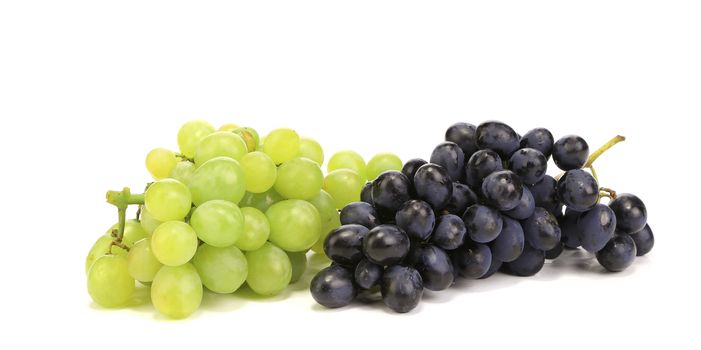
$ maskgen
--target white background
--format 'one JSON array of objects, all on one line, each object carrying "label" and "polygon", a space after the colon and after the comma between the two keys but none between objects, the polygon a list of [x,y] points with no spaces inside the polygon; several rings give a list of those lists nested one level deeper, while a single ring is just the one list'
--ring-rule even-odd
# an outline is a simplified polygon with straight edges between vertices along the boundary
[{"label": "white background", "polygon": [[[450,346],[463,348],[661,348],[698,347],[699,285],[698,171],[698,129],[691,124],[701,116],[701,12],[696,1],[429,1],[253,1],[245,3],[201,1],[22,1],[0,2],[0,138],[2,154],[2,232],[0,304],[1,349],[67,344],[73,348],[244,348],[298,347],[355,348]],[[257,300],[243,293],[231,296],[206,295],[202,309],[185,321],[165,321],[148,305],[112,312],[93,305],[86,291],[83,263],[90,245],[116,220],[115,210],[104,202],[104,191],[129,186],[137,190],[149,179],[143,165],[146,152],[156,146],[175,147],[178,125],[193,117],[252,126],[263,132],[286,125],[320,141],[328,154],[350,147],[368,157],[378,151],[393,151],[405,159],[428,156],[450,123],[502,119],[521,132],[543,125],[558,135],[580,133],[593,148],[619,133],[629,137],[597,162],[602,185],[639,195],[646,203],[657,242],[652,253],[621,274],[605,274],[595,261],[581,257],[546,266],[535,278],[517,278],[500,275],[485,281],[466,281],[447,292],[427,293],[419,308],[407,315],[391,314],[381,304],[328,311],[316,305],[302,282],[277,299]]]}]

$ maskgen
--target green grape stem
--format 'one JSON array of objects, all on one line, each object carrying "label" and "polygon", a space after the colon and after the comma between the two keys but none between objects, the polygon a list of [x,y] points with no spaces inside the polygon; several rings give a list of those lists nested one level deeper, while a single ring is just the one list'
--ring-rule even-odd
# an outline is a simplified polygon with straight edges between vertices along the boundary
[{"label": "green grape stem", "polygon": [[617,135],[590,155],[587,161],[584,166],[586,168],[591,168],[595,160],[604,153],[615,145],[620,142],[625,141],[625,136]]},{"label": "green grape stem", "polygon": [[117,207],[118,211],[118,228],[112,232],[113,240],[110,247],[113,246],[117,246],[128,251],[128,247],[122,243],[126,222],[126,211],[129,205],[139,205],[144,204],[144,194],[132,194],[129,188],[125,187],[122,191],[108,191],[106,195],[107,202]]},{"label": "green grape stem", "polygon": [[187,161],[194,164],[194,159],[190,158],[185,155],[180,153],[176,153],[175,156],[183,161]]}]

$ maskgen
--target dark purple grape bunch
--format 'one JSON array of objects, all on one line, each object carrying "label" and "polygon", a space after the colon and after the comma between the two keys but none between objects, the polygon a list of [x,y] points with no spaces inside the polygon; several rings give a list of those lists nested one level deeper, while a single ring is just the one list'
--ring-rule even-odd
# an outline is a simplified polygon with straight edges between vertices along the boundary
[{"label": "dark purple grape bunch", "polygon": [[[599,203],[602,191],[593,175],[582,168],[590,166],[589,147],[582,137],[570,135],[555,141],[548,129],[536,128],[521,136],[505,123],[490,121],[476,126],[465,123],[454,124],[447,130],[444,142],[435,147],[428,161],[420,159],[408,160],[401,171],[386,171],[362,190],[361,202],[351,203],[341,211],[342,226],[330,232],[324,243],[324,252],[334,262],[313,278],[310,289],[317,303],[332,308],[346,306],[358,296],[380,293],[384,304],[396,312],[409,312],[417,306],[425,290],[438,291],[449,288],[457,278],[485,279],[499,271],[516,276],[533,276],[542,269],[546,260],[558,258],[565,249],[583,249],[595,253],[600,264],[610,271],[621,271],[629,266],[634,258],[650,251],[654,243],[644,204],[635,196],[626,194],[618,196],[611,190],[603,191],[612,199],[608,206]],[[546,174],[550,157],[563,172],[558,180]]]}]

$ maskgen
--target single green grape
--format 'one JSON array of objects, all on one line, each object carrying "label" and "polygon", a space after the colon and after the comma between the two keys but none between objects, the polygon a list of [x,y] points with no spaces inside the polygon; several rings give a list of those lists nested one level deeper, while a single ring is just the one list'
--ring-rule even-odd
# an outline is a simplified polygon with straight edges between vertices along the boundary
[{"label": "single green grape", "polygon": [[244,226],[243,235],[236,241],[235,245],[241,250],[250,251],[259,249],[268,239],[270,232],[270,226],[267,218],[263,212],[253,207],[244,207],[240,209],[244,217]]},{"label": "single green grape", "polygon": [[307,137],[302,137],[300,140],[300,156],[307,158],[315,162],[320,166],[324,163],[324,154],[323,150],[321,146],[318,142],[311,138]]},{"label": "single green grape", "polygon": [[196,166],[200,166],[208,160],[218,157],[228,157],[239,161],[248,151],[246,144],[240,136],[231,132],[223,131],[219,132],[214,132],[201,140],[196,149],[194,159]]},{"label": "single green grape", "polygon": [[268,242],[257,250],[244,253],[248,264],[248,275],[246,281],[249,287],[256,293],[260,295],[269,296],[276,295],[283,291],[290,283],[292,272],[292,268],[290,260],[285,251]]},{"label": "single green grape", "polygon": [[148,237],[150,237],[155,229],[159,226],[162,222],[155,219],[142,204],[141,209],[140,220],[140,224],[142,228]]},{"label": "single green grape", "polygon": [[190,219],[190,224],[195,231],[199,239],[208,244],[217,247],[225,247],[230,246],[236,242],[243,234],[244,230],[244,217],[237,205],[228,201],[222,200],[211,200],[202,204],[195,209]]},{"label": "single green grape", "polygon": [[184,160],[177,163],[171,172],[169,177],[177,180],[181,182],[187,186],[189,186],[193,176],[196,169],[195,163],[185,160]]},{"label": "single green grape", "polygon": [[275,203],[276,203],[285,199],[272,188],[267,191],[263,193],[256,193],[246,192],[243,198],[239,203],[241,207],[253,207],[263,212],[267,211],[268,208]]},{"label": "single green grape", "polygon": [[200,120],[193,120],[184,124],[180,129],[177,136],[179,148],[182,154],[189,158],[193,158],[197,147],[201,140],[215,131],[214,127],[206,121]]},{"label": "single green grape", "polygon": [[248,153],[241,158],[240,165],[245,177],[246,191],[254,193],[263,193],[273,187],[277,178],[277,168],[274,162],[267,154],[257,151]]},{"label": "single green grape", "polygon": [[188,316],[198,309],[201,303],[203,294],[203,289],[201,280],[195,267],[192,264],[188,263],[183,265],[174,267],[167,266],[162,267],[156,275],[151,285],[151,300],[155,308],[162,314],[175,319],[180,319]]},{"label": "single green grape", "polygon": [[394,170],[401,171],[403,164],[400,158],[394,154],[386,152],[382,152],[384,153],[379,153],[374,156],[368,161],[366,170],[367,172],[367,180],[372,181],[378,177],[382,172],[390,170]]},{"label": "single green grape", "polygon": [[157,148],[152,150],[147,154],[146,163],[147,170],[150,172],[154,179],[160,179],[169,177],[170,173],[176,165],[178,161],[174,152],[164,148]]},{"label": "single green grape", "polygon": [[319,165],[313,161],[307,158],[298,157],[290,160],[284,163],[278,168],[277,177],[274,187],[277,192],[284,197],[290,199],[308,199],[318,194],[323,184],[324,177]]},{"label": "single green grape", "polygon": [[270,233],[269,240],[279,247],[287,251],[295,252],[308,250],[314,245],[321,235],[321,219],[318,211],[313,205],[306,201],[293,199],[282,201],[274,204],[265,212],[270,225]]},{"label": "single green grape", "polygon": [[299,155],[300,149],[300,137],[293,129],[282,128],[271,131],[266,137],[262,150],[271,157],[276,164],[281,164]]},{"label": "single green grape", "polygon": [[174,179],[164,179],[152,183],[146,191],[144,199],[145,207],[155,219],[162,222],[176,220],[181,220],[190,212],[192,199],[190,191],[186,185]]},{"label": "single green grape", "polygon": [[193,203],[198,206],[205,202],[216,199],[227,200],[233,203],[238,203],[242,198],[245,193],[245,178],[238,161],[232,159],[227,157],[218,157],[210,160],[201,165],[195,172],[190,185]]},{"label": "single green grape", "polygon": [[233,123],[227,123],[222,125],[221,125],[218,131],[232,131],[240,127],[237,124]]},{"label": "single green grape", "polygon": [[259,136],[256,130],[252,128],[248,127],[240,127],[233,130],[233,132],[241,137],[244,141],[246,145],[249,152],[257,151],[259,144]]},{"label": "single green grape", "polygon": [[244,255],[236,246],[222,247],[214,247],[207,244],[202,244],[198,249],[193,259],[193,264],[196,268],[204,286],[210,290],[217,293],[231,293],[235,291],[245,282],[248,272],[248,265]]},{"label": "single green grape", "polygon": [[327,164],[327,172],[329,173],[335,170],[342,169],[349,169],[354,170],[364,181],[367,177],[366,172],[366,164],[362,156],[356,152],[349,150],[341,151],[334,153]]},{"label": "single green grape", "polygon": [[321,190],[318,195],[308,200],[311,204],[315,206],[320,215],[322,225],[320,238],[319,239],[312,248],[313,251],[323,254],[323,241],[330,231],[340,226],[340,216],[333,198],[326,191]]},{"label": "single green grape", "polygon": [[290,284],[295,283],[300,280],[305,271],[307,267],[307,255],[306,257],[307,251],[301,252],[286,252],[291,263],[292,270]]},{"label": "single green grape", "polygon": [[180,221],[168,221],[160,225],[154,232],[151,238],[151,248],[154,255],[162,264],[170,266],[178,266],[187,263],[195,254],[198,244],[197,236],[193,228],[189,225]]},{"label": "single green grape", "polygon": [[324,190],[329,193],[334,200],[337,209],[341,209],[350,203],[359,201],[361,192],[365,182],[355,171],[348,169],[338,169],[328,173],[324,181]]},{"label": "single green grape", "polygon": [[96,303],[104,307],[111,308],[124,306],[131,300],[135,287],[135,282],[128,272],[127,260],[125,256],[121,255],[103,255],[95,261],[88,273],[88,281],[87,285],[90,296]]},{"label": "single green grape", "polygon": [[127,255],[128,270],[130,275],[136,280],[143,282],[151,282],[157,273],[163,265],[152,253],[150,239],[146,238],[135,243]]}]

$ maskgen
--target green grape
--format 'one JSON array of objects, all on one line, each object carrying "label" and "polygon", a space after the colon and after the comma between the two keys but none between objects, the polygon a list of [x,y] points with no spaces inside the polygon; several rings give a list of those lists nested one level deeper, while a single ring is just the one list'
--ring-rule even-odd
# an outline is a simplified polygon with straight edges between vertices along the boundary
[{"label": "green grape", "polygon": [[240,127],[236,124],[232,123],[226,123],[219,127],[218,131],[232,131]]},{"label": "green grape", "polygon": [[104,307],[113,308],[126,305],[131,299],[135,288],[135,282],[128,272],[127,261],[126,257],[122,255],[104,255],[97,259],[90,269],[88,275],[88,281],[87,285],[89,294],[96,303]]},{"label": "green grape", "polygon": [[146,208],[155,219],[162,222],[182,219],[190,212],[192,199],[190,191],[186,185],[174,179],[164,179],[152,183],[146,191],[144,200]]},{"label": "green grape", "polygon": [[146,238],[136,242],[127,255],[128,271],[133,278],[141,282],[151,282],[159,270],[163,266],[153,254],[151,248],[151,244],[150,239]]},{"label": "green grape", "polygon": [[186,122],[180,129],[177,136],[179,148],[182,154],[189,158],[193,158],[197,147],[201,140],[215,131],[214,127],[206,121],[197,120]]},{"label": "green grape", "polygon": [[324,181],[324,190],[330,194],[336,204],[336,208],[340,209],[344,208],[347,204],[361,200],[360,199],[360,194],[365,182],[355,171],[348,169],[338,169],[328,173]]},{"label": "green grape", "polygon": [[181,182],[187,186],[189,186],[193,176],[196,169],[195,164],[189,161],[185,160],[177,163],[171,172],[169,177],[177,180]]},{"label": "green grape", "polygon": [[175,267],[165,266],[159,270],[154,279],[151,286],[151,299],[154,306],[160,313],[172,318],[179,319],[187,317],[197,310],[201,303],[203,294],[203,289],[201,280],[195,267],[192,264],[188,263],[183,265]]},{"label": "green grape", "polygon": [[301,278],[305,271],[307,267],[307,262],[306,251],[304,252],[287,252],[288,258],[290,259],[292,271],[291,276],[290,284],[295,283]]},{"label": "green grape", "polygon": [[248,275],[246,281],[249,287],[256,293],[260,295],[270,296],[278,294],[285,289],[291,280],[292,268],[290,260],[286,253],[281,249],[271,243],[265,243],[260,249],[244,253],[248,264]]},{"label": "green grape", "polygon": [[197,237],[204,242],[215,247],[225,247],[230,246],[236,242],[243,234],[244,230],[244,217],[239,208],[236,204],[223,200],[211,200],[200,205],[193,212],[190,220],[190,224],[197,234]]},{"label": "green grape", "polygon": [[284,163],[278,168],[277,177],[274,187],[277,192],[284,197],[290,199],[308,199],[318,194],[323,184],[323,174],[317,163],[309,159],[298,157],[290,160]]},{"label": "green grape", "polygon": [[[125,227],[122,239],[122,243],[131,248],[136,242],[148,236],[147,232],[144,230],[139,221],[132,219],[125,221]],[[115,224],[107,231],[106,235],[111,235],[111,231],[118,229],[119,225]]]},{"label": "green grape", "polygon": [[[86,275],[96,260],[103,256],[107,254],[113,240],[113,238],[108,234],[99,237],[90,250],[86,258],[85,265],[85,269]],[[113,246],[111,252],[116,255],[126,255],[126,251],[118,247]]]},{"label": "green grape", "polygon": [[331,172],[338,169],[349,169],[354,170],[364,181],[366,178],[366,164],[362,156],[353,151],[347,150],[345,151],[340,151],[333,154],[329,161],[327,165],[327,172]]},{"label": "green grape", "polygon": [[281,164],[299,155],[300,149],[300,136],[293,130],[285,128],[282,128],[271,131],[266,137],[262,150],[271,157],[276,164]]},{"label": "green grape", "polygon": [[311,138],[305,137],[300,138],[300,156],[310,159],[315,162],[320,166],[323,164],[324,159],[324,155],[323,150],[321,146],[318,142]]},{"label": "green grape", "polygon": [[239,127],[232,131],[241,137],[244,141],[246,145],[249,152],[252,152],[258,149],[259,145],[259,136],[256,130],[252,128],[248,127]]},{"label": "green grape", "polygon": [[248,152],[245,141],[239,136],[231,132],[222,131],[213,133],[201,140],[196,149],[194,159],[196,166],[200,166],[208,160],[218,157],[228,157],[237,160],[239,160]]},{"label": "green grape", "polygon": [[276,203],[285,199],[272,188],[264,193],[254,193],[246,192],[243,198],[239,203],[241,207],[253,207],[263,212],[267,211],[268,208],[275,203]]},{"label": "green grape", "polygon": [[152,252],[157,259],[165,265],[172,266],[178,266],[187,263],[195,254],[198,244],[197,236],[193,228],[189,225],[180,221],[168,221],[160,225],[154,232],[151,238],[151,246]]},{"label": "green grape", "polygon": [[245,177],[246,191],[254,193],[262,193],[272,188],[275,183],[277,176],[277,168],[274,162],[267,154],[257,151],[246,154],[240,161],[240,165]]},{"label": "green grape", "polygon": [[214,247],[207,244],[202,244],[198,249],[193,259],[193,264],[196,268],[204,286],[210,290],[217,293],[231,293],[235,291],[245,282],[248,272],[248,266],[245,255],[239,249],[234,246],[224,247]]},{"label": "green grape", "polygon": [[234,203],[238,203],[242,198],[245,193],[245,178],[238,161],[225,157],[217,157],[206,162],[199,167],[195,172],[190,185],[193,203],[198,206],[205,202],[216,199],[227,200]]},{"label": "green grape", "polygon": [[147,169],[155,179],[160,179],[169,177],[170,173],[176,165],[178,161],[174,152],[164,148],[157,148],[152,150],[147,154],[146,161],[146,165]]},{"label": "green grape", "polygon": [[148,237],[150,237],[155,229],[159,226],[162,222],[155,219],[145,207],[146,206],[141,206],[140,223],[142,228]]},{"label": "green grape", "polygon": [[241,250],[250,251],[259,249],[268,239],[270,232],[270,226],[267,218],[263,212],[253,207],[244,207],[240,209],[244,217],[244,226],[243,235],[236,241],[235,245]]},{"label": "green grape", "polygon": [[270,225],[270,233],[269,240],[276,245],[285,250],[295,252],[309,250],[319,238],[321,233],[321,221],[319,213],[313,205],[306,201],[293,199],[282,201],[274,204],[265,212]]},{"label": "green grape", "polygon": [[367,180],[372,181],[378,177],[382,172],[390,170],[394,170],[401,171],[403,164],[399,157],[391,153],[384,152],[377,154],[368,161],[366,170],[367,172]]},{"label": "green grape", "polygon": [[320,215],[322,226],[320,238],[311,249],[314,251],[323,254],[323,241],[330,231],[340,226],[340,216],[333,198],[328,193],[323,190],[321,190],[318,195],[309,200],[310,203],[316,207]]}]

